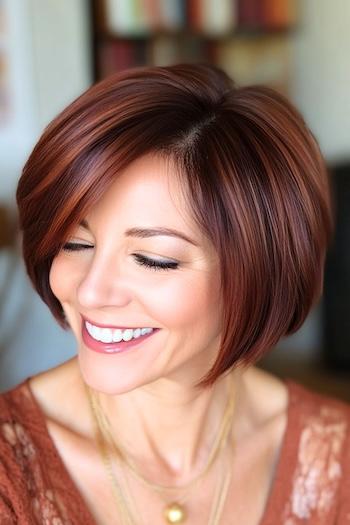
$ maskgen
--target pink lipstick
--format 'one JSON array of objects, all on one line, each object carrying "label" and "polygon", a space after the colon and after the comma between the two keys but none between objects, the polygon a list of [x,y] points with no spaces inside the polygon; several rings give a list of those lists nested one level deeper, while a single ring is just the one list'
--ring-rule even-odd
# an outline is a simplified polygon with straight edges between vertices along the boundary
[{"label": "pink lipstick", "polygon": [[138,338],[134,338],[129,341],[112,342],[106,343],[98,341],[91,336],[87,330],[84,319],[82,319],[82,338],[86,346],[92,350],[96,352],[109,355],[124,352],[135,348],[142,345],[148,339],[152,337],[156,333],[161,329],[155,327],[152,332],[144,335],[140,335]]}]

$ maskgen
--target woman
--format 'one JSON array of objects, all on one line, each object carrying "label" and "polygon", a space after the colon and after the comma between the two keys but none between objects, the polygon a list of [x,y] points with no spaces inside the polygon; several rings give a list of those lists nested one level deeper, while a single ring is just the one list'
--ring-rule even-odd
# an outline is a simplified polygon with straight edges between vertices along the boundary
[{"label": "woman", "polygon": [[62,327],[71,329],[77,340],[77,357],[51,370],[31,377],[1,397],[1,523],[92,524],[156,524],[171,523],[243,525],[350,523],[348,495],[350,486],[349,406],[337,400],[320,396],[290,381],[281,381],[253,365],[284,336],[297,330],[321,294],[325,253],[332,231],[330,192],[326,169],[316,141],[297,112],[285,98],[265,86],[236,87],[224,72],[210,65],[183,65],[141,68],[121,72],[93,86],[69,106],[47,127],[24,167],[17,191],[25,263],[33,284]]}]

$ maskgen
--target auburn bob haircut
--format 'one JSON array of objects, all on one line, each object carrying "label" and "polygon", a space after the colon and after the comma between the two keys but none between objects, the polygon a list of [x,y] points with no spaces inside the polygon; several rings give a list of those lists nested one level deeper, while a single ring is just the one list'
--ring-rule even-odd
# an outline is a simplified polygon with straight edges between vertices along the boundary
[{"label": "auburn bob haircut", "polygon": [[216,250],[220,261],[220,277],[223,303],[221,347],[216,361],[199,385],[208,386],[235,364],[248,365],[256,361],[283,337],[296,331],[322,293],[325,253],[333,231],[332,197],[329,185],[329,177],[317,142],[299,113],[287,99],[270,88],[262,86],[238,87],[220,68],[205,64],[178,64],[166,67],[140,67],[120,72],[94,85],[73,102],[48,125],[25,164],[17,189],[20,225],[23,233],[23,252],[27,270],[34,287],[63,327],[67,327],[62,308],[49,286],[49,273],[52,262],[72,229],[78,224],[128,164],[147,153],[159,154],[175,163],[194,221]]}]

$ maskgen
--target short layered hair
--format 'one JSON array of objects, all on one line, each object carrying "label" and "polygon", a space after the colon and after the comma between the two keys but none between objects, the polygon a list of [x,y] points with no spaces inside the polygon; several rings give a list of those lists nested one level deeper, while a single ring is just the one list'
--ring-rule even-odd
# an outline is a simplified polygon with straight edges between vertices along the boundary
[{"label": "short layered hair", "polygon": [[332,197],[328,171],[316,140],[300,114],[287,98],[270,88],[258,85],[239,87],[222,69],[206,64],[179,64],[165,67],[139,67],[119,72],[92,86],[65,109],[48,125],[25,164],[17,189],[17,199],[23,242],[23,254],[28,274],[35,288],[62,327],[67,327],[61,304],[53,294],[49,284],[49,274],[52,262],[72,230],[98,201],[124,168],[138,158],[149,153],[161,155],[172,162],[184,190],[193,219],[203,235],[211,242],[218,255],[223,309],[221,346],[216,361],[201,383],[204,387],[213,384],[219,376],[237,364],[248,365],[255,362],[277,343],[280,338],[297,331],[322,293],[325,255],[333,230]]}]

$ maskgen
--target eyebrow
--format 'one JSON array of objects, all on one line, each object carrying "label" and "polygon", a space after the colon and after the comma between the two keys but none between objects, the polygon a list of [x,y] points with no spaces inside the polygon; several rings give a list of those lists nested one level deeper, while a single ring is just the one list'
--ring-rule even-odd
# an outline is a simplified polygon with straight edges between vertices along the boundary
[{"label": "eyebrow", "polygon": [[[196,242],[183,233],[177,230],[170,228],[165,227],[143,228],[139,228],[136,227],[125,230],[125,236],[130,237],[144,238],[148,238],[156,236],[167,236],[176,237],[181,239],[195,246],[199,246]],[[88,223],[85,219],[80,222],[80,226],[90,231]]]}]

